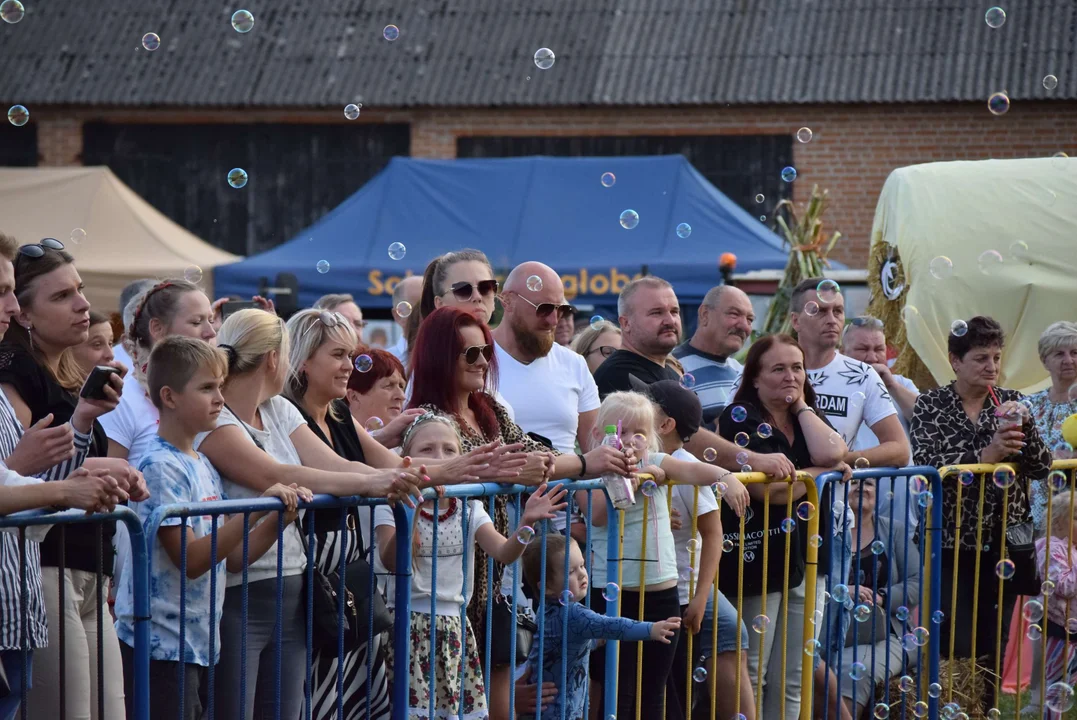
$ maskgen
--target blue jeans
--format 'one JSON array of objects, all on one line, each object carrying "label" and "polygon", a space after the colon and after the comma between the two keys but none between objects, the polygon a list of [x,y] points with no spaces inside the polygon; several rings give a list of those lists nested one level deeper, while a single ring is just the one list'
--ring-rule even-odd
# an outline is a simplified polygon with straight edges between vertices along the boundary
[{"label": "blue jeans", "polygon": [[22,685],[23,650],[5,650],[0,652],[0,659],[10,687],[10,692],[6,697],[0,698],[0,720],[12,720],[17,717],[24,692],[30,688],[32,679],[32,650],[26,650],[26,688]]},{"label": "blue jeans", "polygon": [[[695,638],[700,655],[711,657],[713,649],[712,644],[715,613],[715,603],[717,602],[718,641],[717,654],[737,651],[737,634],[735,629],[737,624],[737,610],[721,592],[717,592],[717,599],[713,592],[707,604],[700,633]],[[746,650],[749,645],[748,632],[742,618],[739,633],[741,648]]]}]

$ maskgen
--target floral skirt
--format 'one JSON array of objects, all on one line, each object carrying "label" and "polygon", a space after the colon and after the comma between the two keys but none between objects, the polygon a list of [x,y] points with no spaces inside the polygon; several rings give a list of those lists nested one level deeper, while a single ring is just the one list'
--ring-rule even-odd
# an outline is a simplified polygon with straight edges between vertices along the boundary
[{"label": "floral skirt", "polygon": [[[430,715],[430,699],[431,623],[429,614],[411,612],[409,679],[409,716],[420,718],[463,718],[467,720],[478,720],[488,718],[482,666],[470,621],[466,621],[466,639],[461,637],[460,617],[435,615],[434,650],[435,669],[434,714]],[[390,687],[395,669],[395,658],[390,642],[387,663]],[[462,700],[463,715],[459,715]]]}]

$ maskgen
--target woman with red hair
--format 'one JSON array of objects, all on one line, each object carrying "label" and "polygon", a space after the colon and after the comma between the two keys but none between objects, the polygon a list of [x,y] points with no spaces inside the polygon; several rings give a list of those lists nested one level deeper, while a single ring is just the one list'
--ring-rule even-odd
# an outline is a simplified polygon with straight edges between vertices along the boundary
[{"label": "woman with red hair", "polygon": [[352,417],[383,445],[391,448],[399,445],[403,432],[417,416],[421,414],[420,410],[404,410],[406,399],[406,371],[400,360],[385,350],[360,346],[354,351],[358,362],[365,356],[370,358],[369,369],[351,373],[347,385],[347,403]]},{"label": "woman with red hair", "polygon": [[[529,456],[519,475],[505,481],[536,486],[550,478],[587,478],[587,468],[613,467],[627,477],[634,465],[634,457],[613,448],[600,446],[586,455],[560,454],[527,435],[509,416],[505,408],[495,399],[497,366],[492,336],[487,325],[473,314],[454,307],[440,307],[427,316],[420,327],[411,356],[413,389],[409,407],[440,412],[452,418],[461,437],[463,453],[490,442],[522,443]],[[475,591],[468,608],[468,615],[476,634],[478,647],[485,648],[487,591],[488,582],[486,555],[476,547],[475,574]],[[491,514],[496,530],[505,535],[510,534],[507,495],[493,497]],[[491,692],[491,715],[498,718],[501,714],[494,696],[497,683],[487,682]],[[492,664],[511,664],[514,659],[493,657]],[[495,564],[494,579],[501,579],[504,567]]]}]

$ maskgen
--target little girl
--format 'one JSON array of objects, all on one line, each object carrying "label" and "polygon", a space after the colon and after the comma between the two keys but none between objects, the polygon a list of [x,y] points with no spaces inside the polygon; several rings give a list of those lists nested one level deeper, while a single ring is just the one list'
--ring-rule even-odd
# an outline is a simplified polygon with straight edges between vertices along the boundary
[{"label": "little girl", "polygon": [[[619,595],[621,616],[644,621],[656,622],[680,615],[677,556],[665,491],[659,491],[653,481],[648,481],[636,492],[636,503],[624,512],[621,579],[607,576],[608,544],[606,526],[608,522],[606,503],[593,502],[592,523],[597,529],[592,532],[593,578],[591,608],[600,613],[605,613],[606,598]],[[647,396],[632,392],[615,392],[606,397],[599,410],[596,426],[619,425],[622,444],[634,446],[638,455],[647,457],[641,461],[641,470],[654,475],[658,484],[670,479],[682,484],[708,486],[720,481],[727,483],[731,494],[741,496],[743,487],[730,472],[710,464],[680,460],[659,451],[655,406]],[[642,662],[645,669],[641,689],[641,718],[662,717],[665,705],[665,717],[674,720],[683,717],[676,692],[665,694],[675,655],[677,639],[672,644],[644,643],[641,648],[623,644],[620,650],[618,680],[618,717],[635,717],[637,664]],[[593,652],[590,661],[591,679],[596,682],[603,682],[605,667],[605,652]],[[645,601],[643,616],[639,616],[641,560],[644,568]],[[643,541],[646,532],[646,556],[643,555]],[[649,509],[644,517],[644,495]]]},{"label": "little girl", "polygon": [[[396,669],[391,651],[387,662],[388,670],[408,672],[410,678],[409,715],[427,718],[461,718],[472,720],[488,717],[481,659],[465,610],[474,588],[474,550],[476,543],[497,562],[508,566],[519,558],[538,524],[564,511],[566,491],[559,487],[547,493],[547,485],[540,485],[526,502],[519,527],[511,539],[498,534],[480,499],[465,503],[455,497],[424,501],[415,513],[411,595],[410,667]],[[460,438],[452,419],[430,411],[416,418],[403,435],[402,454],[433,458],[452,458],[461,454]],[[396,529],[391,508],[379,505],[375,512],[376,543],[383,563],[390,572],[395,570]],[[434,512],[437,516],[436,590],[430,589],[434,563]],[[431,659],[434,663],[434,697],[430,685]],[[395,606],[395,596],[389,591],[388,606]]]},{"label": "little girl", "polygon": [[1052,695],[1051,685],[1062,681],[1071,687],[1077,679],[1077,633],[1071,633],[1077,619],[1077,520],[1075,516],[1075,498],[1072,492],[1066,491],[1053,496],[1050,501],[1051,519],[1050,536],[1036,540],[1037,558],[1041,577],[1055,582],[1054,591],[1046,597],[1046,615],[1043,635],[1046,645],[1045,677],[1047,690],[1044,717],[1053,720],[1063,717],[1061,713],[1050,710]]}]

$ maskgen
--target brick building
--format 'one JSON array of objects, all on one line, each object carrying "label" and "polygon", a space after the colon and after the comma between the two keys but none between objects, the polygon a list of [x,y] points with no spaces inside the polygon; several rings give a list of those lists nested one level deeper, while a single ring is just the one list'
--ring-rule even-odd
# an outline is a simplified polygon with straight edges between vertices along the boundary
[{"label": "brick building", "polygon": [[[0,78],[0,97],[31,109],[30,124],[0,129],[0,165],[107,164],[142,196],[200,236],[235,253],[257,252],[288,239],[354,192],[395,154],[439,158],[540,154],[565,155],[683,153],[728,196],[760,216],[781,197],[804,198],[814,183],[829,190],[833,201],[826,226],[845,235],[838,257],[853,267],[864,267],[877,194],[892,168],[929,161],[1048,156],[1058,152],[1077,153],[1077,6],[1070,0],[1043,0],[1014,7],[1002,28],[987,27],[983,4],[967,1],[869,3],[851,0],[549,0],[527,3],[505,0],[368,2],[351,9],[327,0],[296,4],[268,0],[256,7],[254,31],[239,35],[228,23],[232,8],[196,12],[194,5],[160,0],[116,0],[101,4],[30,3],[20,24],[0,26],[6,71]],[[230,167],[247,168],[252,181],[242,193],[223,181]],[[987,97],[1005,90],[1013,104],[1003,116],[988,112]],[[550,70],[538,70],[531,57],[539,47],[551,47],[558,58]],[[159,33],[162,46],[151,53],[139,45],[144,32]],[[362,116],[349,122],[342,112],[348,102],[363,102]],[[786,185],[778,176],[785,165],[797,167],[798,180]],[[383,39],[381,29],[393,22],[401,31],[395,43]],[[814,131],[808,144],[795,140],[800,126]],[[1056,75],[1058,86],[1048,89],[1042,79]]]}]

